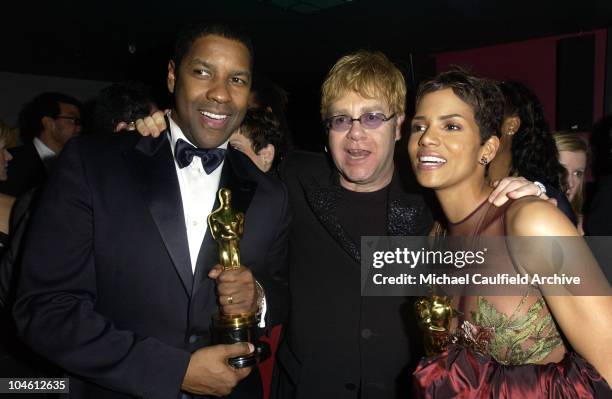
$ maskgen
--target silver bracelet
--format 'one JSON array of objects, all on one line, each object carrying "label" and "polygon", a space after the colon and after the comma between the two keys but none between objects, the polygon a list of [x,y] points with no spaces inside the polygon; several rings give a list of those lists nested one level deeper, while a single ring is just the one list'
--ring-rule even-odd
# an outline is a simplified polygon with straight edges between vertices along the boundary
[{"label": "silver bracelet", "polygon": [[263,305],[265,298],[265,293],[260,283],[255,279],[256,289],[258,296],[258,307],[257,316],[261,315],[263,311]]}]

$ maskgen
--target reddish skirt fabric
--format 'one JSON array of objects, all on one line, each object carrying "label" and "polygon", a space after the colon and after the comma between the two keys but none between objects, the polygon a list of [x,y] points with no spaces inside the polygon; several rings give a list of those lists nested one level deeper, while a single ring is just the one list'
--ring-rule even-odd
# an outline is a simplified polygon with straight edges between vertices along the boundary
[{"label": "reddish skirt fabric", "polygon": [[452,344],[444,354],[422,360],[414,373],[415,397],[431,399],[459,398],[464,399],[514,398],[523,399],[548,398],[612,398],[612,391],[607,383],[591,365],[576,353],[569,351],[561,362],[542,365],[530,364],[518,366],[508,366],[500,364],[490,357],[476,354],[464,347]]}]

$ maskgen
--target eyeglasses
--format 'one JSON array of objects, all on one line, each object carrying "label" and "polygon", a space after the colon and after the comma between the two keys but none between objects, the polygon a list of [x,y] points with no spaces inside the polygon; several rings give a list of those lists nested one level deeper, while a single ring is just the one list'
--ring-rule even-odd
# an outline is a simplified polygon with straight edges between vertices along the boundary
[{"label": "eyeglasses", "polygon": [[61,115],[54,118],[55,119],[62,119],[71,120],[74,125],[79,126],[83,123],[79,117],[65,116]]},{"label": "eyeglasses", "polygon": [[349,130],[355,121],[359,121],[363,128],[368,129],[376,129],[384,122],[388,121],[395,117],[395,113],[387,117],[381,113],[365,113],[357,118],[352,118],[347,115],[338,115],[330,117],[325,120],[325,125],[329,131],[344,132]]}]

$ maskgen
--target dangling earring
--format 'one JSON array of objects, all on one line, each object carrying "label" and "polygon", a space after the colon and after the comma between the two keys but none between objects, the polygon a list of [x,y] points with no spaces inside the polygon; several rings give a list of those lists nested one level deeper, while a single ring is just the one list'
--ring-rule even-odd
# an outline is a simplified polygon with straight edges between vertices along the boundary
[{"label": "dangling earring", "polygon": [[479,162],[479,164],[484,165],[482,166],[486,166],[487,165],[489,161],[488,160],[485,156],[482,156]]},{"label": "dangling earring", "polygon": [[515,133],[514,132],[513,130],[510,130],[506,132],[506,135],[511,136]]}]

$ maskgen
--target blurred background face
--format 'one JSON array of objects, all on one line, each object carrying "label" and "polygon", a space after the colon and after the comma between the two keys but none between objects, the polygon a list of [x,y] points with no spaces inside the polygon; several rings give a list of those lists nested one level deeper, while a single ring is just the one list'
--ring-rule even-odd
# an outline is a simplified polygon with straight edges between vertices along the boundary
[{"label": "blurred background face", "polygon": [[583,186],[585,170],[586,170],[587,158],[585,153],[581,151],[576,152],[570,151],[559,151],[559,161],[567,169],[567,188],[566,195],[570,201],[573,200],[576,194]]},{"label": "blurred background face", "polygon": [[10,154],[6,148],[6,139],[0,139],[0,181],[7,181],[7,171],[9,162],[12,158],[11,154]]},{"label": "blurred background face", "polygon": [[194,41],[189,51],[179,65],[169,64],[168,85],[170,92],[174,93],[175,109],[172,116],[188,139],[195,145],[201,148],[214,148],[225,142],[240,125],[246,113],[251,81],[250,53],[247,47],[240,42],[215,35],[207,35]]},{"label": "blurred background face", "polygon": [[79,134],[82,128],[81,123],[81,117],[79,109],[75,105],[71,104],[60,103],[60,113],[54,120],[53,128],[49,136],[55,146],[59,147],[60,151],[69,139]]}]

